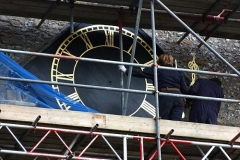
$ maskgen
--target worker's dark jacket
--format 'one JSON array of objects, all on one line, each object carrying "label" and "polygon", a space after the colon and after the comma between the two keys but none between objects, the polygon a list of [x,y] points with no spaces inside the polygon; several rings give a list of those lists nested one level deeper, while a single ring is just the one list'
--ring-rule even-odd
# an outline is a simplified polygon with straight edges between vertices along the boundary
[{"label": "worker's dark jacket", "polygon": [[[208,100],[194,99],[190,111],[189,117],[189,121],[194,122],[212,124],[217,124],[217,119],[221,104],[221,102],[220,101]],[[189,94],[200,96],[209,97],[223,98],[224,96],[223,89],[216,83],[213,80],[209,79],[198,79],[192,87],[190,87],[189,92]]]},{"label": "worker's dark jacket", "polygon": [[[158,89],[161,92],[176,93],[180,94],[182,93],[180,92],[185,93],[188,91],[188,87],[185,81],[185,79],[183,73],[178,71],[159,69],[157,69]],[[184,109],[183,98],[167,96],[159,96],[159,115],[160,115],[162,119],[177,120],[181,120],[183,109]],[[141,69],[133,69],[132,72],[132,76],[143,78],[151,79],[154,83],[154,68],[146,68],[142,71]],[[165,88],[174,88],[177,90],[168,90]],[[128,74],[128,71],[125,73]]]}]

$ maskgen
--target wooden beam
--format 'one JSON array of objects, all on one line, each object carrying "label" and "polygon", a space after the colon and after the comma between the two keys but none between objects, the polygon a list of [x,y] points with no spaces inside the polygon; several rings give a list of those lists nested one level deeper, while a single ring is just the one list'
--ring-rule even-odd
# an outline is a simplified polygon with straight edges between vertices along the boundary
[{"label": "wooden beam", "polygon": [[[150,118],[134,117],[116,115],[104,114],[96,114],[83,112],[73,111],[60,110],[56,109],[51,109],[32,107],[18,106],[12,105],[0,104],[0,120],[4,120],[24,122],[33,122],[39,114],[41,115],[41,119],[38,124],[48,124],[56,126],[57,125],[62,125],[76,127],[86,127],[90,128],[96,124],[99,124],[99,129],[103,129],[115,131],[123,131],[128,133],[126,134],[136,133],[155,134],[155,120]],[[228,142],[236,135],[240,132],[240,127],[236,127],[204,124],[185,122],[165,120],[160,120],[160,133],[164,135],[168,133],[172,129],[174,129],[172,136],[203,139],[224,141]],[[240,140],[236,141],[240,143]]]}]

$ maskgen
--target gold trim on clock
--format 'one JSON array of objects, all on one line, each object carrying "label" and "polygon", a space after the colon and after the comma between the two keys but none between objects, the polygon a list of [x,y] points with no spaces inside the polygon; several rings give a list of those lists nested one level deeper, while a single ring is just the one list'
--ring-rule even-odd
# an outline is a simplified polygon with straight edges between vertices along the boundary
[{"label": "gold trim on clock", "polygon": [[[92,25],[80,29],[76,31],[67,37],[61,44],[56,51],[56,55],[72,56],[83,57],[89,51],[101,47],[111,47],[119,49],[118,44],[114,44],[114,36],[119,34],[119,30],[117,26],[97,25]],[[59,69],[59,65],[62,59],[58,58],[54,58],[52,62],[51,71],[51,82],[59,82],[60,80],[69,83],[75,84],[75,73],[76,67],[79,61],[75,59],[75,63],[70,73],[62,73]],[[77,55],[70,52],[67,48],[76,38],[81,38],[85,45],[85,50]],[[141,108],[153,116],[155,115],[155,108],[153,105],[146,101],[146,95],[145,95],[141,105],[137,108],[135,112],[130,115],[133,115]],[[104,31],[105,35],[105,42],[102,42],[97,45],[93,43],[89,35],[95,32],[99,32],[100,31]],[[152,49],[143,39],[138,36],[137,39],[137,43],[141,45],[149,55],[152,59]],[[66,96],[73,100],[81,103],[85,105],[81,99],[77,91],[76,87],[73,87],[72,93]],[[134,39],[134,33],[131,32],[125,29],[122,30],[122,35]],[[154,86],[152,84],[148,83],[146,79],[145,80],[146,86],[146,90],[154,90]],[[65,103],[61,102],[57,99],[59,106],[63,109],[69,109],[70,106],[67,106]],[[132,46],[131,44],[130,47],[124,48],[123,47],[123,51],[131,56]],[[52,85],[52,88],[58,91],[61,91],[58,85]],[[147,62],[144,62],[144,64],[152,64],[152,60],[148,60]],[[134,57],[135,62],[139,64],[138,60]]]}]

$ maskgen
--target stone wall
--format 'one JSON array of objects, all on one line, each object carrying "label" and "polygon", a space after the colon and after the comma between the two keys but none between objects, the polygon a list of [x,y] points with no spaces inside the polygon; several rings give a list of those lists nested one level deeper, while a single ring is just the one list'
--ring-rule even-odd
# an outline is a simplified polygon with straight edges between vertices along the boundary
[{"label": "stone wall", "polygon": [[[55,21],[47,20],[38,28],[36,28],[36,27],[40,21],[39,19],[26,18],[22,18],[18,17],[18,18],[10,16],[4,16],[0,15],[0,48],[19,50],[29,51],[33,51],[37,52],[39,51],[54,38],[58,35],[63,28],[68,22]],[[21,65],[23,65],[31,58],[33,58],[33,56],[29,56],[21,54],[8,54],[10,57]]]},{"label": "stone wall", "polygon": [[[28,18],[19,18],[8,16],[0,16],[0,48],[21,50],[28,51],[39,51],[54,38],[57,36],[68,22],[54,21],[46,20],[39,29],[35,27],[41,20]],[[193,58],[194,53],[196,57],[196,63],[200,70],[229,73],[235,73],[230,68],[205,47],[197,48],[198,42],[194,36],[188,36],[179,46],[175,42],[185,33],[162,31],[156,31],[157,43],[159,44],[166,53],[172,53],[177,60],[179,68],[188,68],[188,64]],[[211,46],[223,57],[238,70],[240,70],[240,41],[236,40],[222,39],[211,38],[206,42]],[[240,126],[240,104],[225,102],[222,105],[218,121],[222,125]],[[240,85],[239,78],[227,77],[220,77],[222,81],[225,94],[225,98],[232,99],[239,99],[240,95],[239,89]],[[8,54],[11,58],[21,65],[23,65],[33,57],[19,54]],[[209,75],[196,74],[196,78],[203,77],[213,77]],[[186,116],[185,121],[187,121],[189,108],[185,108]],[[144,30],[150,35],[151,35],[151,30]],[[191,78],[190,72],[185,74],[190,78]]]}]

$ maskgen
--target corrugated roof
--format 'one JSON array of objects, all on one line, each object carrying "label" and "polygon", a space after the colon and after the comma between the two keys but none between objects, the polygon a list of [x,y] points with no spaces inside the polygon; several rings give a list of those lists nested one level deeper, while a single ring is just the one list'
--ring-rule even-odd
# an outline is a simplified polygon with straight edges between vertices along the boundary
[{"label": "corrugated roof", "polygon": [[[202,1],[188,0],[183,0],[179,1],[175,0],[163,0],[162,2],[186,23],[190,27],[197,23],[197,25],[193,29],[195,32],[205,36],[234,39],[240,39],[240,18],[239,20],[240,14],[239,9],[240,1],[236,0],[206,0]],[[133,6],[137,6],[137,0],[90,0],[80,1],[76,0],[74,4],[74,21],[93,24],[97,24],[118,25],[118,21],[120,9],[122,6],[122,22],[124,27],[135,27],[137,11],[132,10]],[[0,14],[5,15],[38,18],[45,18],[55,20],[70,21],[70,12],[69,3],[64,1],[59,2],[51,0],[0,0]],[[185,32],[187,30],[183,27],[173,18],[157,3],[155,3],[155,24],[157,30],[164,30]],[[150,2],[147,0],[143,0],[143,7],[141,15],[140,26],[141,28],[150,29],[151,25]],[[226,18],[229,20],[225,22]]]}]

